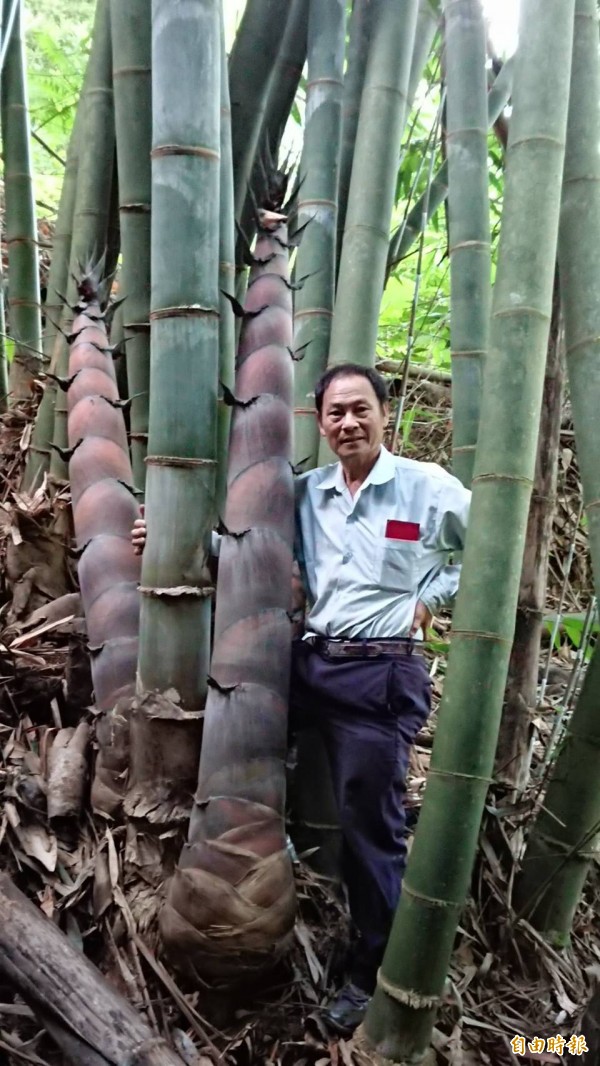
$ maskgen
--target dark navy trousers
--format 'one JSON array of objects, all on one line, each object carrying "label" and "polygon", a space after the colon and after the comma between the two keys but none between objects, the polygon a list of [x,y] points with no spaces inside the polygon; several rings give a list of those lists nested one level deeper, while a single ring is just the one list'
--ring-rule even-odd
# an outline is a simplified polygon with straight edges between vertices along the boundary
[{"label": "dark navy trousers", "polygon": [[359,937],[350,972],[352,982],[369,992],[373,990],[399,897],[406,860],[405,819],[404,801],[410,749],[430,710],[430,678],[423,658],[418,653],[395,659],[328,660],[306,643],[298,640],[293,645],[291,689],[291,730],[311,727],[320,730],[328,753],[343,838],[342,873],[347,888],[351,917]]}]

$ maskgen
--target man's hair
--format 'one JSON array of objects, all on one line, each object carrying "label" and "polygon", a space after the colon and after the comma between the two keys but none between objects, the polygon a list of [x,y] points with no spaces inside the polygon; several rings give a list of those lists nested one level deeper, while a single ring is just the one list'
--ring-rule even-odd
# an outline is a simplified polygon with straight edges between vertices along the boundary
[{"label": "man's hair", "polygon": [[320,416],[322,411],[324,393],[332,381],[339,377],[360,376],[369,381],[382,408],[388,401],[388,389],[386,380],[374,369],[350,362],[333,366],[324,372],[318,380],[315,389],[315,403],[317,412]]}]

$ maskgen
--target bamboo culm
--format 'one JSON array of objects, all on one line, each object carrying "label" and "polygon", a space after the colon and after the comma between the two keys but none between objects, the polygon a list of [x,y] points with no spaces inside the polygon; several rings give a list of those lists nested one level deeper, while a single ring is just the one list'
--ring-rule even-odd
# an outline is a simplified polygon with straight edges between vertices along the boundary
[{"label": "bamboo culm", "polygon": [[[446,160],[442,165],[433,179],[427,200],[427,209],[424,213],[426,191],[407,213],[406,217],[396,231],[391,240],[386,271],[386,281],[397,265],[407,256],[421,232],[424,216],[428,223],[448,196],[448,165]],[[513,63],[512,59],[505,63],[488,93],[488,127],[492,127],[507,104],[512,91]]]},{"label": "bamboo culm", "polygon": [[515,890],[515,907],[520,914],[548,936],[553,944],[560,947],[568,947],[574,916],[593,860],[597,857],[600,828],[600,790],[598,786],[600,765],[600,656],[596,650],[587,669],[582,688],[551,774],[544,800],[531,831]]},{"label": "bamboo culm", "polygon": [[486,55],[486,30],[481,0],[444,0],[446,42],[446,144],[449,188],[448,195],[448,221],[451,274],[451,312],[450,329],[453,387],[453,432],[452,461],[453,471],[468,488],[471,481],[477,441],[482,380],[487,352],[491,298],[491,265],[487,133],[488,121]]},{"label": "bamboo culm", "polygon": [[[44,360],[46,368],[54,375],[56,371],[60,346],[66,342],[60,331],[60,327],[64,308],[64,297],[67,287],[69,262],[70,258],[78,165],[78,150],[77,143],[81,105],[77,109],[68,149],[62,187],[53,240],[52,255],[48,280],[45,308],[45,327],[43,339]],[[46,377],[43,395],[37,412],[31,447],[37,451],[38,459],[33,467],[31,488],[50,467],[57,393],[57,384],[53,377]]]},{"label": "bamboo culm", "polygon": [[[60,326],[65,334],[71,333],[73,309],[77,302],[77,279],[93,264],[100,260],[105,250],[106,244],[114,163],[114,120],[111,41],[109,0],[98,0],[94,23],[91,52],[85,77],[81,104],[82,112],[81,122],[84,135],[78,147],[78,166],[66,303]],[[60,388],[56,396],[53,447],[50,470],[55,479],[66,479],[67,465],[63,454],[68,444],[66,393]],[[67,344],[60,344],[56,375],[66,381],[69,357]]]},{"label": "bamboo culm", "polygon": [[289,12],[289,2],[283,3],[279,0],[248,0],[231,52],[229,62],[229,83],[232,114],[232,153],[234,184],[234,198],[236,218],[241,219],[257,149],[264,111],[266,106],[269,83],[278,52],[283,40]]},{"label": "bamboo culm", "polygon": [[[148,538],[143,557],[138,689],[141,693],[175,691],[184,711],[199,712],[206,700],[209,654],[211,579],[207,570],[211,533],[216,517],[215,496],[217,445],[219,215],[214,206],[219,202],[220,166],[220,9],[217,0],[200,0],[192,5],[171,5],[168,0],[152,0],[152,46],[153,85],[152,194],[151,389],[146,507]],[[184,80],[171,77],[176,66],[187,72]],[[202,255],[189,256],[188,247],[202,248]]]},{"label": "bamboo culm", "polygon": [[308,75],[306,116],[303,152],[300,169],[300,187],[298,203],[298,226],[308,225],[298,249],[295,271],[300,287],[295,300],[295,345],[302,357],[295,365],[295,461],[308,460],[308,468],[317,465],[319,437],[312,399],[315,382],[326,368],[331,334],[335,286],[336,225],[341,128],[341,109],[346,13],[345,0],[310,0],[308,39]]},{"label": "bamboo culm", "polygon": [[[466,898],[495,751],[514,626],[524,542],[533,478],[550,319],[564,158],[575,0],[523,0],[505,181],[505,197],[491,325],[490,354],[485,377],[471,511],[444,693],[426,793],[397,911],[374,996],[364,1022],[364,1036],[370,1046],[394,1061],[418,1060],[425,1054],[446,978],[459,917]],[[548,93],[552,92],[553,108],[547,109]]]},{"label": "bamboo culm", "polygon": [[[16,345],[10,369],[10,389],[13,400],[31,399],[34,379],[42,370],[42,344],[38,244],[30,142],[30,130],[24,44],[22,33],[22,2],[18,3],[11,35],[6,38],[6,59],[1,80],[1,96],[5,194],[5,221],[9,268],[8,315],[10,333]],[[10,5],[4,4],[5,24],[10,12]]]},{"label": "bamboo culm", "polygon": [[219,333],[219,394],[218,427],[217,505],[219,515],[224,514],[227,478],[227,461],[231,416],[231,409],[225,398],[227,390],[232,391],[234,387],[235,367],[236,326],[233,308],[226,294],[235,295],[236,268],[235,263],[235,232],[231,126],[231,111],[227,72],[223,16],[221,16],[221,81],[220,168],[219,235],[219,282],[220,304]]},{"label": "bamboo culm", "polygon": [[111,0],[114,95],[122,260],[120,279],[120,295],[124,297],[123,318],[128,387],[131,399],[130,417],[131,429],[130,438],[134,485],[143,492],[145,484],[150,380],[150,278],[151,170],[150,160],[152,109],[151,100],[151,49],[150,0],[132,0],[128,3]]},{"label": "bamboo culm", "polygon": [[593,94],[600,85],[598,58],[594,50],[597,15],[593,0],[578,0],[576,49],[569,123],[569,146],[564,177],[559,248],[559,266],[563,303],[567,372],[583,491],[584,511],[588,524],[588,535],[596,595],[600,593],[600,442],[596,429],[600,388],[600,304],[598,300],[600,269],[595,250],[600,239],[600,160],[595,146],[600,136],[600,100]]}]

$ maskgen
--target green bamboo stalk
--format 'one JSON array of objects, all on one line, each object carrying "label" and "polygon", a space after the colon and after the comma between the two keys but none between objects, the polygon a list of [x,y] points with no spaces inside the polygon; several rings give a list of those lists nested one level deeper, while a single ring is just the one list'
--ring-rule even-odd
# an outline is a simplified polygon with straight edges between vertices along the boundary
[{"label": "green bamboo stalk", "polygon": [[[369,1045],[396,1062],[421,1062],[430,1040],[432,1026],[443,989],[460,914],[468,889],[483,809],[492,771],[514,625],[524,541],[533,478],[551,309],[568,102],[574,7],[574,0],[523,0],[506,171],[504,211],[492,314],[490,356],[486,370],[470,520],[451,649],[428,784],[399,905],[374,996],[365,1020],[364,1032]],[[553,108],[547,109],[548,93],[552,92]]]},{"label": "green bamboo stalk", "polygon": [[259,151],[264,143],[268,144],[270,158],[276,163],[286,125],[290,116],[307,56],[307,38],[310,0],[291,0],[289,13],[284,35],[269,84],[263,123],[258,142]]},{"label": "green bamboo stalk", "polygon": [[220,8],[218,0],[200,0],[175,6],[168,0],[152,0],[153,129],[152,134],[152,243],[151,382],[147,487],[148,541],[143,555],[138,688],[143,692],[177,691],[184,711],[200,712],[206,700],[209,653],[211,581],[206,568],[214,519],[217,442],[219,216],[214,206],[219,202],[220,166]]},{"label": "green bamboo stalk", "polygon": [[[342,145],[341,152],[337,236],[337,275],[339,267],[345,224],[360,105],[373,23],[377,15],[378,0],[355,0],[352,11],[346,75],[344,80]],[[412,106],[437,27],[439,12],[439,0],[419,0],[414,49],[412,57],[408,91],[408,110]]]},{"label": "green bamboo stalk", "polygon": [[[42,347],[39,270],[36,217],[31,160],[30,133],[24,43],[22,32],[22,4],[18,3],[2,76],[1,98],[5,193],[5,222],[10,281],[8,304],[10,333],[16,344],[10,371],[10,384],[12,399],[19,400],[31,398],[34,379],[42,369],[41,351]],[[5,24],[8,13],[4,10]]]},{"label": "green bamboo stalk", "polygon": [[4,286],[2,270],[0,268],[0,413],[4,412],[8,409],[9,386],[8,364],[6,356],[6,332],[5,313]]},{"label": "green bamboo stalk", "polygon": [[597,260],[598,241],[600,237],[600,162],[597,151],[600,128],[599,98],[593,96],[600,81],[597,56],[594,51],[597,15],[593,0],[578,0],[576,45],[569,122],[568,152],[565,170],[559,246],[559,268],[564,315],[567,370],[583,492],[584,508],[588,523],[588,534],[596,594],[600,594],[600,445],[596,429],[600,391],[600,265]]},{"label": "green bamboo stalk", "polygon": [[67,285],[72,237],[79,155],[78,137],[80,126],[79,119],[81,112],[78,107],[68,146],[62,186],[52,244],[52,255],[48,280],[45,308],[46,319],[43,342],[44,357],[47,361],[52,359]]},{"label": "green bamboo stalk", "polygon": [[[109,0],[97,0],[91,51],[85,76],[81,105],[82,138],[78,150],[79,157],[67,291],[67,304],[61,322],[62,332],[69,333],[72,321],[72,309],[77,299],[77,279],[90,263],[99,259],[105,250],[114,164],[114,119],[110,17]],[[59,449],[64,450],[68,445],[66,392],[59,388],[56,396],[53,448],[50,469],[52,477],[59,480],[67,478],[66,462]],[[56,373],[63,380],[67,376],[69,355],[67,346],[64,342],[60,344]]]},{"label": "green bamboo stalk", "polygon": [[381,0],[380,12],[374,28],[363,89],[342,251],[329,356],[330,365],[351,360],[366,365],[374,365],[379,310],[383,289],[401,138],[406,116],[408,88],[415,34],[418,0],[407,0],[400,8],[395,0]]},{"label": "green bamboo stalk", "polygon": [[298,225],[309,223],[297,252],[296,277],[303,280],[295,302],[295,346],[305,354],[295,365],[295,447],[296,461],[308,459],[311,467],[317,466],[319,435],[312,398],[315,382],[326,368],[332,323],[335,287],[336,223],[341,127],[342,80],[344,57],[346,10],[345,0],[310,0],[308,42],[308,81],[304,143],[300,171],[300,190],[298,204]]},{"label": "green bamboo stalk", "polygon": [[[422,231],[424,217],[429,222],[446,199],[448,194],[448,164],[446,160],[434,177],[428,197],[427,208],[424,213],[427,190],[423,193],[407,214],[405,219],[394,234],[390,243],[387,267],[386,281],[392,271],[409,253]],[[503,66],[488,93],[488,127],[493,126],[509,100],[512,91],[513,69],[513,61],[511,57]]]},{"label": "green bamboo stalk", "polygon": [[446,146],[449,182],[448,206],[449,249],[451,273],[451,310],[450,331],[452,366],[453,441],[452,448],[454,474],[468,487],[472,478],[479,423],[481,390],[488,343],[491,296],[491,263],[487,141],[488,119],[486,59],[487,44],[483,10],[480,0],[444,0],[447,108]]},{"label": "green bamboo stalk", "polygon": [[152,110],[151,99],[151,0],[111,0],[114,99],[118,166],[122,261],[119,293],[126,298],[123,307],[127,376],[131,399],[131,429],[130,442],[134,483],[142,492],[145,484],[150,380],[150,253],[151,167],[150,162]]},{"label": "green bamboo stalk", "polygon": [[[221,109],[220,132],[220,202],[219,225],[219,288],[220,296],[219,341],[219,382],[227,389],[233,392],[235,375],[236,325],[232,305],[225,294],[234,295],[236,282],[234,201],[231,133],[231,111],[227,70],[223,17],[221,17]],[[224,513],[227,483],[227,459],[231,418],[231,407],[225,400],[224,389],[219,389],[219,398],[217,434],[218,442],[217,492],[217,505],[220,516]]]},{"label": "green bamboo stalk", "polygon": [[[277,166],[282,138],[291,112],[306,59],[308,16],[310,0],[291,0],[289,14],[283,39],[268,86],[267,98],[252,171],[251,189],[247,193],[241,220],[241,229],[250,243],[255,230],[256,204],[268,202],[267,184]],[[238,270],[245,275],[245,266],[238,255],[239,261]]]},{"label": "green bamboo stalk", "polygon": [[373,26],[380,0],[354,0],[349,23],[349,35],[346,71],[344,78],[342,110],[342,134],[340,154],[337,230],[337,249],[336,276],[339,271],[339,263],[341,255],[352,169],[362,93]]},{"label": "green bamboo stalk", "polygon": [[250,181],[266,104],[270,78],[284,34],[289,10],[289,0],[248,0],[232,49],[229,62],[229,81],[232,121],[232,154],[234,178],[234,198],[236,218],[241,218]]},{"label": "green bamboo stalk", "polygon": [[541,809],[530,834],[515,892],[515,905],[518,912],[540,930],[547,934],[554,944],[563,947],[568,945],[574,916],[593,860],[597,855],[598,836],[600,829],[600,789],[598,785],[600,770],[600,652],[596,649],[588,667],[579,697],[556,761]]},{"label": "green bamboo stalk", "polygon": [[[8,364],[6,354],[6,331],[4,286],[2,266],[2,257],[0,253],[0,413],[4,413],[8,409],[9,395],[9,383]],[[0,0],[0,41],[4,44],[3,11],[3,0]]]},{"label": "green bamboo stalk", "polygon": [[[46,320],[43,341],[45,367],[55,374],[59,344],[63,341],[59,329],[62,317],[64,296],[67,288],[78,166],[78,116],[81,112],[78,107],[69,143],[55,228],[45,307]],[[35,422],[28,458],[24,481],[25,488],[31,489],[49,468],[51,461],[51,443],[53,439],[57,386],[53,378],[47,378]]]},{"label": "green bamboo stalk", "polygon": [[[600,305],[596,287],[600,281],[594,246],[600,235],[600,167],[597,155],[597,141],[600,136],[600,65],[597,48],[598,20],[595,0],[577,0],[567,147],[564,176],[559,245],[559,266],[564,317],[567,365],[591,556],[596,590],[600,588],[600,493],[599,450],[594,429],[600,392]],[[529,839],[516,900],[535,925],[561,944],[568,942],[573,918],[590,865],[600,821],[600,792],[598,788],[600,717],[598,713],[600,684],[600,657],[595,651],[566,736],[553,769],[545,800]]]},{"label": "green bamboo stalk", "polygon": [[432,46],[440,20],[440,12],[441,0],[419,0],[419,6],[409,80],[408,96],[409,108],[412,108],[417,92]]}]

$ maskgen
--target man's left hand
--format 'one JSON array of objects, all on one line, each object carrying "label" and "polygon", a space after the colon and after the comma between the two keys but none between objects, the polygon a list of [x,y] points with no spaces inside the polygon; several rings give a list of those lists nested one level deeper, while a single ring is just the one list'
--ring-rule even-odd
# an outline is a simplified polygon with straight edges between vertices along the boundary
[{"label": "man's left hand", "polygon": [[410,632],[410,636],[415,636],[421,628],[424,637],[426,639],[427,631],[433,620],[432,614],[423,602],[419,600],[417,603],[412,626]]}]

